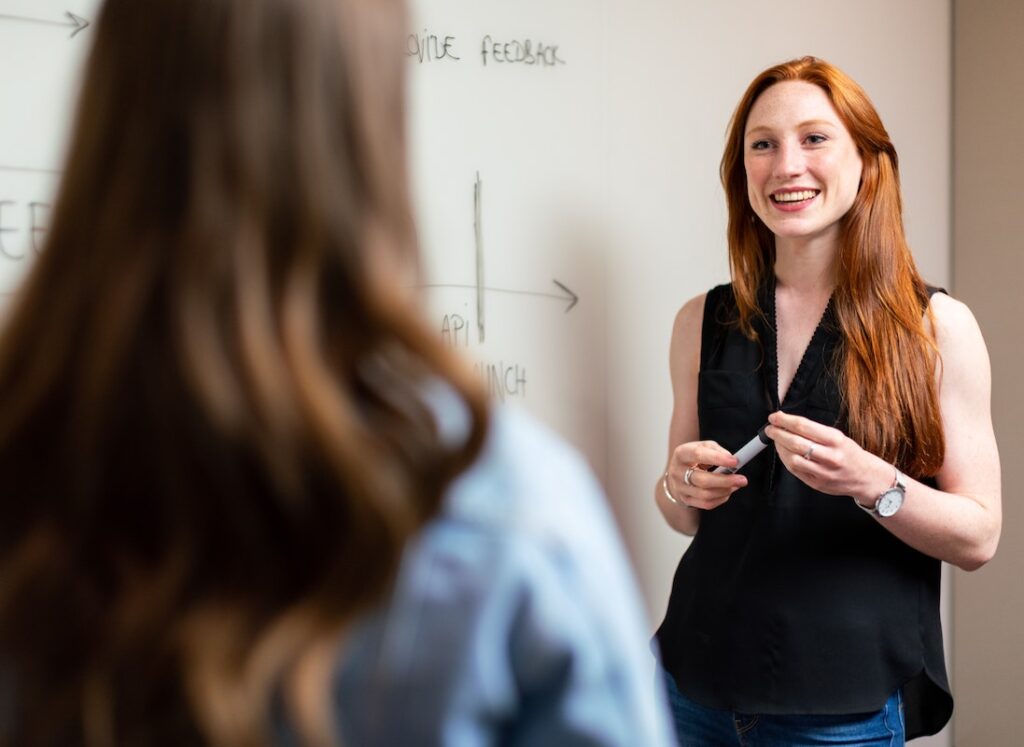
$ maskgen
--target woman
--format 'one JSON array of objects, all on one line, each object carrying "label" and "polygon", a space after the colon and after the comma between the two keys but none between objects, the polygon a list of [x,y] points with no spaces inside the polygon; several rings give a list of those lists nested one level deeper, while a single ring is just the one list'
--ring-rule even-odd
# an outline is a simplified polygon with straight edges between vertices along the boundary
[{"label": "woman", "polygon": [[0,743],[14,745],[258,745],[265,744],[436,745],[533,744],[598,745],[667,744],[669,732],[648,673],[642,616],[620,546],[598,490],[579,458],[537,425],[488,407],[469,369],[440,345],[414,298],[416,247],[405,171],[403,5],[390,0],[107,0],[97,24],[64,176],[46,246],[6,320],[0,345],[0,710]]},{"label": "woman", "polygon": [[[656,486],[656,501],[670,527],[695,537],[677,569],[666,617],[657,634],[682,745],[745,745],[823,744],[827,733],[844,735],[847,744],[888,745],[940,730],[950,717],[952,702],[944,666],[939,610],[940,560],[972,571],[993,557],[1001,530],[999,464],[990,415],[990,372],[984,341],[968,308],[921,281],[903,234],[896,152],[870,100],[855,82],[827,62],[808,57],[770,67],[751,83],[734,114],[720,171],[729,206],[728,234],[732,281],[684,304],[675,321],[670,356],[674,398],[667,470]],[[766,424],[771,446],[733,475],[733,453]]]}]

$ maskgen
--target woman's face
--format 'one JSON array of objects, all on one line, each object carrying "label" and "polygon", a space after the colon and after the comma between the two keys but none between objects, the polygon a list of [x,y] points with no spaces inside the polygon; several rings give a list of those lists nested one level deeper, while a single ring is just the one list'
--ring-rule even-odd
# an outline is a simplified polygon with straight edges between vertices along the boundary
[{"label": "woman's face", "polygon": [[853,204],[858,190],[862,171],[862,161],[853,140],[822,89],[805,81],[786,81],[775,84],[763,92],[753,105],[747,120],[744,141],[744,165],[746,170],[748,198],[754,211],[778,238],[809,239],[816,237],[838,239],[840,221]]}]

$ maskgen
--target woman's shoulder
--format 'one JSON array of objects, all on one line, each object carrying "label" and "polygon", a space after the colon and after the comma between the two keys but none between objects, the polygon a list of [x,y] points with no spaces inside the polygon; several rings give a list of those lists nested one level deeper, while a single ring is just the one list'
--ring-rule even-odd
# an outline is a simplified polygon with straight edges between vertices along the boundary
[{"label": "woman's shoulder", "polygon": [[692,356],[700,354],[700,343],[707,332],[718,329],[734,320],[736,315],[736,303],[732,283],[727,283],[712,287],[707,292],[696,295],[683,304],[676,315],[673,326],[670,356],[674,360],[681,354],[683,363],[687,369],[691,368]]},{"label": "woman's shoulder", "polygon": [[[513,594],[516,587],[542,586],[567,570],[585,566],[602,567],[624,581],[629,576],[618,549],[618,532],[601,487],[583,455],[546,426],[516,407],[494,406],[484,444],[474,463],[448,486],[440,512],[427,523],[405,550],[396,592],[399,597],[425,599],[428,604],[438,588],[460,589],[467,605],[480,605],[502,589]],[[456,413],[447,415],[451,422],[440,426],[450,439],[456,437],[461,427]]]},{"label": "woman's shoulder", "polygon": [[496,407],[492,413],[491,426],[479,458],[450,488],[441,519],[474,524],[482,531],[492,531],[507,536],[530,536],[537,540],[564,541],[575,532],[575,527],[606,518],[604,496],[589,465],[581,453],[544,425],[518,408]]},{"label": "woman's shoulder", "polygon": [[695,318],[700,319],[706,306],[717,306],[724,303],[735,303],[732,284],[728,283],[714,286],[705,292],[696,295],[687,300],[680,308],[677,314],[677,318]]},{"label": "woman's shoulder", "polygon": [[961,323],[973,319],[973,315],[968,306],[944,289],[936,286],[928,286],[929,294],[929,305],[932,312],[940,321],[951,323]]},{"label": "woman's shoulder", "polygon": [[434,582],[463,590],[476,597],[477,613],[500,596],[547,599],[541,606],[578,605],[582,611],[605,614],[606,591],[613,588],[630,616],[635,608],[621,600],[634,600],[637,612],[640,605],[624,546],[604,492],[582,453],[528,414],[514,408],[498,407],[493,410],[489,433],[477,462],[450,486],[442,512],[429,523],[408,553],[403,572],[411,570],[405,592],[415,596],[423,589],[415,580],[417,566],[434,568]]},{"label": "woman's shoulder", "polygon": [[965,303],[943,292],[932,294],[929,304],[929,313],[925,318],[926,326],[933,336],[938,350],[941,375],[942,391],[978,403],[980,407],[987,408],[990,397],[991,367],[988,351],[979,325],[973,313]]},{"label": "woman's shoulder", "polygon": [[960,348],[964,345],[972,346],[981,341],[981,330],[975,317],[968,305],[943,291],[932,293],[929,304],[930,316],[929,322],[940,350],[946,352]]},{"label": "woman's shoulder", "polygon": [[[537,538],[557,539],[573,532],[573,527],[605,514],[604,497],[588,463],[579,451],[529,414],[512,406],[493,406],[484,443],[474,463],[453,481],[447,490],[442,510],[427,526],[428,532],[451,525],[508,538],[531,535]],[[468,413],[465,406],[447,386],[438,385],[427,389],[427,400],[436,417],[441,438],[450,443],[462,441],[468,431]],[[576,515],[576,522],[562,521],[568,515]]]},{"label": "woman's shoulder", "polygon": [[700,329],[708,296],[714,291],[709,291],[695,296],[686,301],[679,309],[676,314],[673,327],[675,336],[683,335],[688,337]]},{"label": "woman's shoulder", "polygon": [[[641,602],[604,495],[583,456],[533,417],[512,408],[495,407],[484,448],[476,462],[449,489],[443,510],[408,547],[390,600],[350,636],[338,684],[352,743],[372,745],[400,743],[400,734],[464,731],[467,745],[490,744],[495,718],[540,719],[542,715],[519,712],[523,693],[544,692],[553,705],[544,709],[555,721],[540,729],[556,743],[574,743],[572,720],[554,709],[584,699],[600,712],[606,732],[623,735],[600,743],[628,745],[635,730],[656,730],[660,720],[653,701],[638,688],[651,680],[644,668],[649,655],[642,643],[648,633]],[[371,722],[364,714],[377,708],[394,716]],[[568,662],[573,675],[566,680],[560,673]],[[645,736],[644,744],[668,743]]]}]

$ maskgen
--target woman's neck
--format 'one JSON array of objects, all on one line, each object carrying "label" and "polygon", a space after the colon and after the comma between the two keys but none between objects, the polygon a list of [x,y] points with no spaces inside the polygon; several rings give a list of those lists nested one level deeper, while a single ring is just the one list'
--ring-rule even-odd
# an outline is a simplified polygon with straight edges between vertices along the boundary
[{"label": "woman's neck", "polygon": [[774,269],[777,287],[797,292],[801,295],[819,295],[831,293],[836,281],[838,246],[832,237],[821,237],[796,239],[780,237],[776,237],[775,265]]}]

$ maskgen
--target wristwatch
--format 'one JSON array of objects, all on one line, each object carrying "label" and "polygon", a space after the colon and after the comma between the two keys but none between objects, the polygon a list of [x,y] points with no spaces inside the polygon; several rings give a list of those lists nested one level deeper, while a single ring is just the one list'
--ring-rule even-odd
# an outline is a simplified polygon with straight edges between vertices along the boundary
[{"label": "wristwatch", "polygon": [[895,475],[893,485],[879,495],[873,506],[865,506],[854,498],[856,505],[868,513],[884,518],[891,517],[900,509],[904,501],[906,489],[906,477],[895,467]]}]

